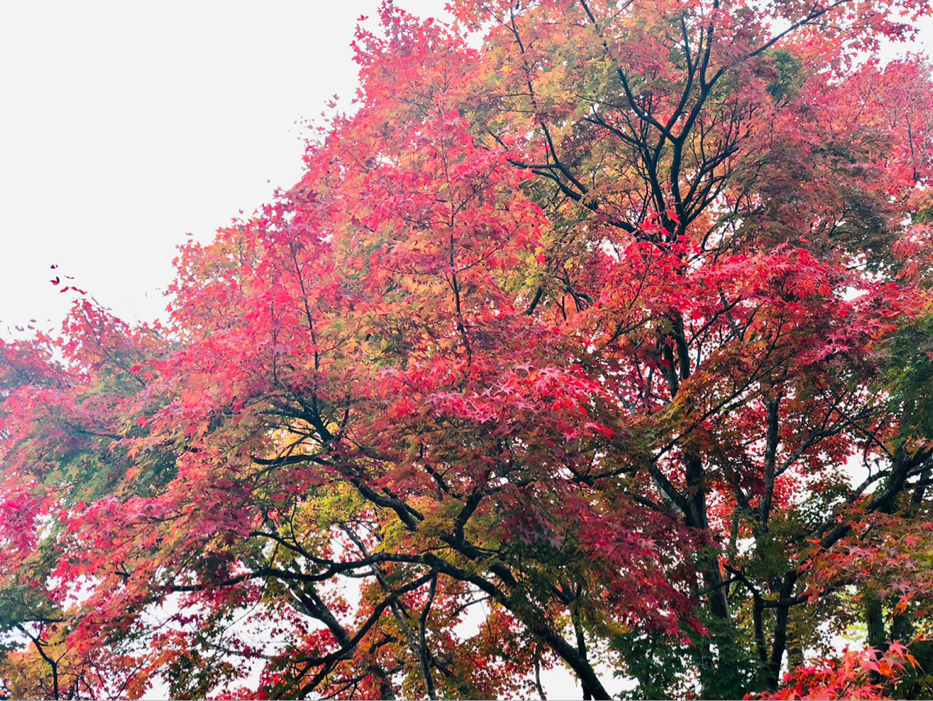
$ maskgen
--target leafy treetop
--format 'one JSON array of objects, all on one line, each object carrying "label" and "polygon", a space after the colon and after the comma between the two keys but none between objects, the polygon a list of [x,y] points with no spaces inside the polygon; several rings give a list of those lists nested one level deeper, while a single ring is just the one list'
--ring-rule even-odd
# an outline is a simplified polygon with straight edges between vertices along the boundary
[{"label": "leafy treetop", "polygon": [[[172,696],[388,698],[542,695],[540,669],[564,663],[579,680],[585,698],[607,698],[606,669],[635,678],[634,696],[777,697],[916,695],[930,688],[922,673],[931,604],[929,501],[933,447],[929,181],[933,171],[933,86],[928,65],[917,56],[882,64],[875,54],[881,40],[909,38],[912,20],[930,10],[924,0],[806,2],[543,0],[532,2],[457,0],[450,27],[383,5],[380,33],[359,28],[354,42],[361,79],[356,112],[334,117],[309,143],[302,180],[254,215],[219,231],[214,242],[181,247],[167,326],[130,327],[81,294],[60,334],[0,344],[0,628],[5,646],[0,671],[7,693],[20,697],[140,697],[152,682],[167,680]],[[829,637],[863,620],[867,649],[834,658]]]}]

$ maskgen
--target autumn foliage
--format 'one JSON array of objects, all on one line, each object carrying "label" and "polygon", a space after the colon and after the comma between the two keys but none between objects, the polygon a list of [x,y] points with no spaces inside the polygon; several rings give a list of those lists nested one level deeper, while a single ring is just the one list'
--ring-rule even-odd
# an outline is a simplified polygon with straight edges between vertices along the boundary
[{"label": "autumn foliage", "polygon": [[[166,324],[129,326],[81,293],[59,335],[0,342],[0,678],[12,697],[139,697],[155,683],[175,697],[284,698],[527,697],[541,693],[540,670],[565,666],[588,698],[609,698],[614,674],[626,677],[633,697],[875,698],[933,693],[933,525],[933,344],[932,273],[933,80],[921,57],[881,62],[879,41],[908,38],[912,20],[930,10],[925,0],[745,3],[716,0],[455,0],[451,26],[383,6],[380,29],[358,29],[355,44],[361,84],[352,110],[332,115],[308,142],[303,179],[256,214],[219,231],[213,243],[182,246]],[[839,634],[858,642],[838,653]]]}]

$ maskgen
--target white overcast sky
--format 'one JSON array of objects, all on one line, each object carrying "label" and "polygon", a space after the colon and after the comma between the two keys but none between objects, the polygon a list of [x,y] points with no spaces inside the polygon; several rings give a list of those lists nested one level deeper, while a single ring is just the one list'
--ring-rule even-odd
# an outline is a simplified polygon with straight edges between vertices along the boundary
[{"label": "white overcast sky", "polygon": [[[188,232],[205,241],[242,210],[247,214],[271,198],[275,187],[288,187],[300,177],[306,119],[317,117],[332,94],[341,95],[340,105],[349,107],[357,81],[350,45],[357,17],[365,13],[374,23],[378,0],[226,2],[38,2],[8,0],[0,4],[0,333],[36,318],[40,328],[57,327],[68,307],[68,297],[50,283],[52,265],[128,321],[155,318],[166,305],[160,291],[172,278],[171,260]],[[399,0],[398,5],[422,16],[443,13],[443,0]]]}]

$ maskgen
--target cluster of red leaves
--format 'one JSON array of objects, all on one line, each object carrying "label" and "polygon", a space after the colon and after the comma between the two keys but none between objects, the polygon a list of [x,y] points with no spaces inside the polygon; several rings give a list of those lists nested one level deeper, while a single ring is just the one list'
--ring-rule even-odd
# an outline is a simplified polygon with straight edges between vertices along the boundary
[{"label": "cluster of red leaves", "polygon": [[793,669],[783,678],[781,689],[773,693],[746,695],[748,699],[788,700],[805,699],[852,699],[864,700],[889,698],[884,692],[881,682],[874,680],[879,679],[889,683],[896,680],[900,674],[910,667],[917,668],[917,662],[908,649],[898,642],[891,643],[884,655],[872,648],[866,648],[860,651],[844,650],[839,660],[826,660],[818,666],[804,666]]}]

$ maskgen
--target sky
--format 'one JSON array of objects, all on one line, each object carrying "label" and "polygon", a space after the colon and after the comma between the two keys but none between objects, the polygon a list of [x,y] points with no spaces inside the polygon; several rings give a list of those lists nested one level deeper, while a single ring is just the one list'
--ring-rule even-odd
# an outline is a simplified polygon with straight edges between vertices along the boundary
[{"label": "sky", "polygon": [[[307,120],[316,118],[334,93],[349,108],[357,82],[350,44],[359,15],[376,16],[377,0],[226,2],[84,2],[4,2],[0,16],[0,337],[11,327],[36,321],[40,328],[56,328],[69,307],[69,297],[49,282],[56,275],[67,276],[127,321],[148,320],[163,312],[166,301],[160,292],[172,279],[171,262],[189,232],[205,242],[243,210],[246,215],[270,200],[276,187],[287,188],[299,179]],[[443,0],[400,0],[399,5],[421,16],[443,13]]]}]

